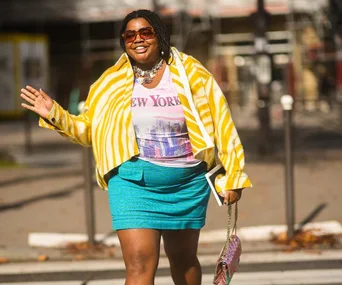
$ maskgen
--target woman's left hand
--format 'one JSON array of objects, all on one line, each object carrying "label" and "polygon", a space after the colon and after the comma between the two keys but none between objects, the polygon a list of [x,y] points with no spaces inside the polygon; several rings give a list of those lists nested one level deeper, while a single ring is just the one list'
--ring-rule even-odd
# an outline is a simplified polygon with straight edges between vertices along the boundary
[{"label": "woman's left hand", "polygon": [[224,197],[224,203],[225,205],[229,205],[233,204],[238,201],[239,201],[242,195],[242,189],[237,189],[235,190],[230,190],[221,192],[220,195]]}]

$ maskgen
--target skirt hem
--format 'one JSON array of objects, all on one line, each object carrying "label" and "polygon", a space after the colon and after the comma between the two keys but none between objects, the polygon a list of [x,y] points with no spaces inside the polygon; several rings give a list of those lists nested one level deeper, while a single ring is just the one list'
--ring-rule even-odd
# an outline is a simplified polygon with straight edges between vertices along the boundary
[{"label": "skirt hem", "polygon": [[118,222],[113,221],[113,230],[134,229],[143,229],[143,228],[147,229],[170,230],[194,229],[200,229],[204,227],[205,223],[205,219],[202,221],[166,221],[150,220],[148,221],[144,219],[139,223],[140,222],[136,219],[133,224],[131,220],[122,220]]}]

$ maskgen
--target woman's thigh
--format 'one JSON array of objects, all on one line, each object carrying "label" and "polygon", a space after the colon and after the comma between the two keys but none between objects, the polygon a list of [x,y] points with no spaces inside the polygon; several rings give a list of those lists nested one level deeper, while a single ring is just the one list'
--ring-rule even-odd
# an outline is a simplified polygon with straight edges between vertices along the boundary
[{"label": "woman's thigh", "polygon": [[164,243],[164,248],[167,255],[171,262],[193,262],[197,257],[198,242],[199,238],[200,230],[194,229],[186,229],[182,230],[167,230],[162,232],[163,239]]},{"label": "woman's thigh", "polygon": [[152,229],[129,229],[125,230],[121,230],[117,231],[121,246],[123,257],[125,263],[126,269],[128,274],[139,274],[150,273],[154,274],[157,268],[159,259],[160,247],[160,241],[161,235],[160,231]]}]

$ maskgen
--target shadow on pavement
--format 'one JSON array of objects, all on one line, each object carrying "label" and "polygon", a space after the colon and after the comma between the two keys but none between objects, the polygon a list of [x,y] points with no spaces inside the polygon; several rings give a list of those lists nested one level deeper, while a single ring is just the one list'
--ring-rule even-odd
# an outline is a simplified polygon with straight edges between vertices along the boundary
[{"label": "shadow on pavement", "polygon": [[0,205],[0,212],[17,209],[22,207],[48,199],[57,199],[66,197],[73,193],[73,192],[81,190],[83,187],[83,183],[79,183],[65,189],[56,191],[41,195],[39,195],[26,199],[12,203],[11,203]]},{"label": "shadow on pavement", "polygon": [[312,221],[319,215],[322,210],[328,206],[328,204],[326,203],[321,203],[304,219],[298,224],[298,230],[297,228],[296,232],[300,232],[306,224],[310,223]]},{"label": "shadow on pavement", "polygon": [[52,178],[61,177],[65,178],[66,177],[78,176],[82,174],[81,170],[73,171],[69,170],[65,170],[67,171],[55,172],[47,174],[45,173],[42,175],[27,176],[15,177],[12,179],[7,180],[3,181],[0,182],[0,187],[5,187],[11,185],[19,184],[25,182],[29,182],[37,180],[41,181],[44,180]]}]

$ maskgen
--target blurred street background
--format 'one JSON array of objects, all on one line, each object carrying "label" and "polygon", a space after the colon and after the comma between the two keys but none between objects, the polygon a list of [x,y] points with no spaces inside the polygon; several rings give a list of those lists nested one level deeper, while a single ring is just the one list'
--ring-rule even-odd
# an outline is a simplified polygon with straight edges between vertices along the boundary
[{"label": "blurred street background", "polygon": [[[156,11],[168,27],[173,45],[201,61],[215,77],[226,97],[245,150],[246,169],[255,187],[245,190],[239,206],[238,224],[244,248],[240,273],[234,276],[232,285],[297,284],[342,284],[342,209],[342,1],[338,0],[183,0],[110,0],[29,0],[1,0],[0,5],[0,284],[52,284],[56,285],[97,284],[123,284],[124,273],[120,250],[115,233],[111,231],[111,222],[106,193],[96,186],[92,160],[87,149],[69,142],[56,133],[37,127],[37,116],[25,112],[20,106],[20,88],[28,84],[43,89],[71,113],[78,115],[78,104],[86,98],[89,86],[99,77],[104,70],[114,64],[122,52],[119,43],[119,29],[122,18],[129,12],[136,9],[150,9]],[[210,284],[216,259],[224,242],[227,222],[226,208],[218,207],[212,196],[209,205],[206,225],[201,236],[199,252],[204,271],[203,284]],[[163,252],[156,284],[172,284]],[[294,101],[291,110],[284,112],[281,97],[289,94]]]}]

